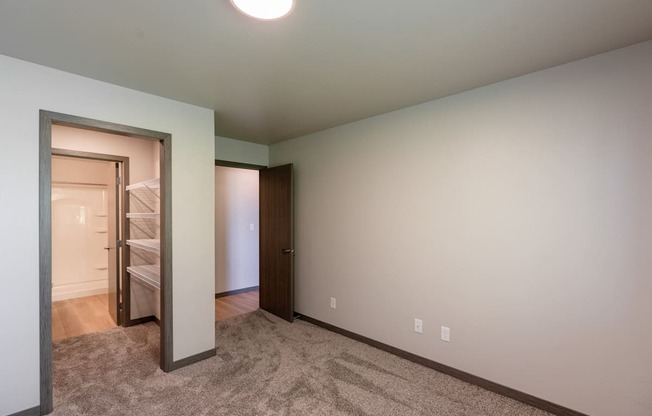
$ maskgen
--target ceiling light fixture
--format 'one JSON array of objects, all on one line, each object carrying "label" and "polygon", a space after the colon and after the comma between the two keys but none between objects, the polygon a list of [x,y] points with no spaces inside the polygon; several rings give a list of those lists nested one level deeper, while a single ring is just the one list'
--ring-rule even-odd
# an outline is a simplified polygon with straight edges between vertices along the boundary
[{"label": "ceiling light fixture", "polygon": [[279,19],[289,14],[293,10],[295,0],[230,0],[236,9],[248,16],[261,20],[274,20]]}]

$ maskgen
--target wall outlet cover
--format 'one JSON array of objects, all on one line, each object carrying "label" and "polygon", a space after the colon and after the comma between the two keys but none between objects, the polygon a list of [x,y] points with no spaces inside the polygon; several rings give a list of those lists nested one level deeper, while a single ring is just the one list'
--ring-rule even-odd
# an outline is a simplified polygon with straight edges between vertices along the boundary
[{"label": "wall outlet cover", "polygon": [[423,321],[420,319],[416,319],[415,317],[414,324],[414,331],[418,333],[423,333]]},{"label": "wall outlet cover", "polygon": [[441,340],[446,342],[450,342],[450,328],[445,326],[441,326]]}]

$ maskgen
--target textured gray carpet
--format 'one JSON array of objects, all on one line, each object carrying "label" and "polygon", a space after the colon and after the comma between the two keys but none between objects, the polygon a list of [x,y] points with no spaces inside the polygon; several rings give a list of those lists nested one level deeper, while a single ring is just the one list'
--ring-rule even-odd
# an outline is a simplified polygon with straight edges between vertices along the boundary
[{"label": "textured gray carpet", "polygon": [[490,415],[543,416],[547,413],[481,389],[421,366],[301,321],[290,324],[259,310],[251,313],[216,323],[217,356],[167,374],[157,367],[158,326],[149,324],[86,335],[54,343],[54,415],[234,415]]}]

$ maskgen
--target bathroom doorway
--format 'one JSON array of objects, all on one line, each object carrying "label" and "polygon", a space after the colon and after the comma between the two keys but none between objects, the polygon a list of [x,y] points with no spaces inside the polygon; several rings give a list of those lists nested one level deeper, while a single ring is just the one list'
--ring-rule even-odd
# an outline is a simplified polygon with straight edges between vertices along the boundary
[{"label": "bathroom doorway", "polygon": [[123,252],[121,243],[124,239],[124,206],[125,202],[123,183],[128,182],[129,157],[52,148],[51,185],[52,249],[52,335],[53,341],[89,333],[103,331],[125,323],[122,292],[123,284]]}]

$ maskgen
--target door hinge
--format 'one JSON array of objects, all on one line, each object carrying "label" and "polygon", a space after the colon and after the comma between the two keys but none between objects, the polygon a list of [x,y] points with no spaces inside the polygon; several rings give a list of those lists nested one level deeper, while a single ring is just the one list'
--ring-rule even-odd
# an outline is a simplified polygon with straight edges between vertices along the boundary
[{"label": "door hinge", "polygon": [[121,185],[121,178],[122,177],[118,176],[116,178],[116,185]]},{"label": "door hinge", "polygon": [[123,309],[123,303],[119,303],[118,305],[118,309],[121,310]]},{"label": "door hinge", "polygon": [[122,247],[122,242],[121,240],[117,240],[116,243],[116,247],[118,248]]}]

